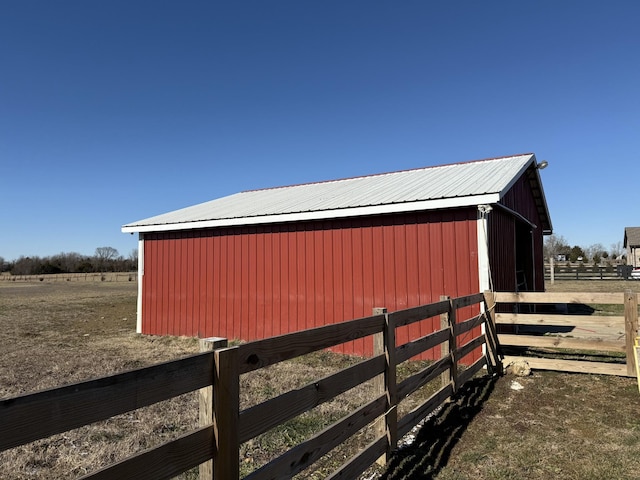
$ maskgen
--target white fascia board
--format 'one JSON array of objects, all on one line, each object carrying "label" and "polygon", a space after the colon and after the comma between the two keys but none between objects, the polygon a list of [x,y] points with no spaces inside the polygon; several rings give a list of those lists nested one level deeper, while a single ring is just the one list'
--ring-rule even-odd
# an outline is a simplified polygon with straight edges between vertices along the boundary
[{"label": "white fascia board", "polygon": [[142,232],[154,232],[209,228],[232,226],[238,226],[318,220],[387,214],[475,206],[481,204],[490,204],[498,202],[500,198],[499,193],[490,193],[481,195],[422,201],[416,202],[380,205],[329,210],[248,217],[195,221],[180,223],[144,225],[129,224],[122,227],[121,231],[125,233]]}]

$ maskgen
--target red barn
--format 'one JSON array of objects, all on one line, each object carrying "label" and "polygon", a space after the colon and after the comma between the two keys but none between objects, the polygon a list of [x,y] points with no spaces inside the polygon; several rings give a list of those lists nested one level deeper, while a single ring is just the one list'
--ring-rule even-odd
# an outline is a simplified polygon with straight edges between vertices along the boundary
[{"label": "red barn", "polygon": [[[122,232],[139,232],[139,276],[138,331],[146,334],[199,336],[251,340],[371,315],[373,307],[386,307],[390,312],[440,300],[440,295],[460,296],[490,289],[543,291],[543,235],[552,233],[550,218],[534,154],[513,156],[286,187],[247,191],[122,226]],[[429,321],[399,331],[398,342],[405,343],[409,337],[425,335],[437,327]],[[370,353],[372,347],[362,339],[346,350],[361,354]]]}]

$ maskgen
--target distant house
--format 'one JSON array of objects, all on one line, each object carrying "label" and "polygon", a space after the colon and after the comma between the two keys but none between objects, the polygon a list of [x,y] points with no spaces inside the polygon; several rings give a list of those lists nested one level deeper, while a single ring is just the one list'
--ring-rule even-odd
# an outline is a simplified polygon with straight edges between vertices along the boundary
[{"label": "distant house", "polygon": [[[553,232],[535,154],[513,156],[315,183],[243,192],[122,226],[122,232],[139,232],[139,284],[138,331],[146,334],[212,336],[251,340],[371,315],[373,307],[386,307],[390,312],[440,300],[440,295],[461,296],[491,289],[544,291],[543,236]],[[430,324],[407,327],[397,336],[421,336],[440,326],[437,318]],[[359,339],[350,348],[352,353],[370,354],[372,346]]]},{"label": "distant house", "polygon": [[640,227],[626,227],[624,237],[624,247],[626,251],[627,261],[627,265],[631,265],[635,268],[640,267]]}]

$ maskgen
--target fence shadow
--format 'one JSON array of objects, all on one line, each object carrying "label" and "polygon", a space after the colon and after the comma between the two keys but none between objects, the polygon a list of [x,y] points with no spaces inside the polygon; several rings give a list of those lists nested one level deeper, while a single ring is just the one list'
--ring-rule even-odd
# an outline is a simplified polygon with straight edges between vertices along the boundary
[{"label": "fence shadow", "polygon": [[381,479],[388,480],[417,480],[432,479],[448,462],[451,452],[473,419],[481,410],[483,405],[490,396],[497,380],[498,376],[484,376],[471,380],[462,386],[450,403],[443,404],[442,409],[423,424],[413,443],[398,450],[392,457]]}]

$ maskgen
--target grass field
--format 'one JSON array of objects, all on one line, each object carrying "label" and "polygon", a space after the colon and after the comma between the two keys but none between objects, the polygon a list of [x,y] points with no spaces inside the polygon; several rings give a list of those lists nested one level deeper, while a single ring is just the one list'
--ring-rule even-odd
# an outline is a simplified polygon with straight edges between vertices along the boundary
[{"label": "grass field", "polygon": [[[383,479],[548,479],[638,478],[640,459],[640,396],[634,379],[551,373],[536,373],[530,377],[475,380],[420,431],[413,443],[400,449]],[[161,362],[199,351],[195,339],[142,336],[135,334],[136,282],[116,283],[0,283],[0,397],[4,398]],[[197,401],[193,393],[165,402],[5,452],[0,453],[0,479],[76,478],[89,471],[175,437],[197,426]],[[243,446],[243,472],[247,472],[310,432],[316,431],[347,408],[362,402],[370,395],[366,386],[311,414],[286,425],[262,439]],[[355,360],[323,353],[262,372],[260,378],[243,378],[244,406],[284,389],[324,375]],[[549,291],[640,291],[640,282],[558,281]],[[333,468],[330,459],[300,478],[321,478]],[[358,447],[348,444],[333,456],[342,458]],[[365,432],[355,441],[363,445],[371,439],[370,433]],[[521,390],[512,389],[514,380],[520,384]],[[196,478],[193,471],[182,478]],[[381,473],[370,471],[368,479]]]}]

